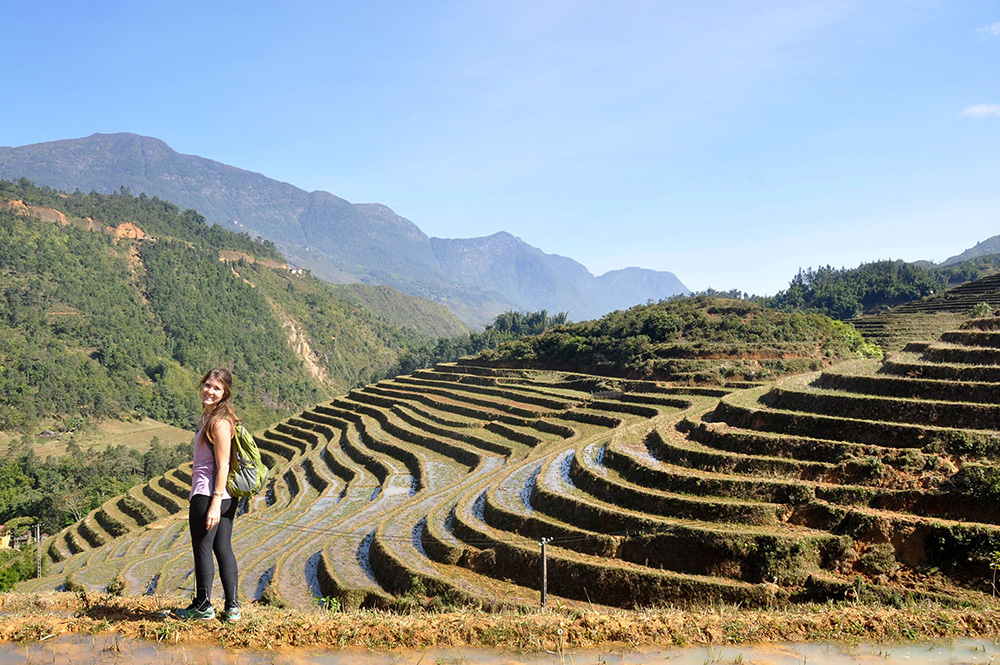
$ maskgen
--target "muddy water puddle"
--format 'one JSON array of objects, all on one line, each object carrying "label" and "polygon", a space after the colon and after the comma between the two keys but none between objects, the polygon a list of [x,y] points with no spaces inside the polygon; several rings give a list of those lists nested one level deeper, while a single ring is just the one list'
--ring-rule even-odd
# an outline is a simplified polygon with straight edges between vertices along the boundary
[{"label": "muddy water puddle", "polygon": [[1000,646],[992,639],[959,639],[947,641],[882,645],[818,643],[652,648],[634,650],[598,649],[560,653],[515,654],[472,648],[457,648],[376,652],[357,650],[286,649],[271,651],[248,651],[208,645],[168,645],[121,638],[113,635],[94,636],[62,636],[38,643],[20,644],[0,643],[0,665],[86,663],[131,664],[173,663],[187,665],[256,665],[260,664],[379,665],[638,665],[656,663],[675,665],[727,664],[732,663],[768,665],[865,665],[870,664],[955,665],[1000,663]]}]

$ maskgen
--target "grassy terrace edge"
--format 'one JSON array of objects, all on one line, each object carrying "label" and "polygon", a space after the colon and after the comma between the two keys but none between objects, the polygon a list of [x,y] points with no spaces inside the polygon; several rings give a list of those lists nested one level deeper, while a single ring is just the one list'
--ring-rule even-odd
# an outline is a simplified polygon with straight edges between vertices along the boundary
[{"label": "grassy terrace edge", "polygon": [[5,619],[0,626],[0,642],[33,643],[61,635],[114,633],[120,637],[169,643],[220,642],[229,647],[256,649],[271,647],[325,647],[379,649],[442,647],[478,647],[520,652],[549,652],[614,645],[632,648],[659,645],[741,644],[821,640],[889,642],[966,637],[991,637],[1000,634],[1000,605],[984,608],[945,608],[932,603],[916,603],[897,608],[856,604],[848,602],[797,606],[792,609],[748,609],[724,604],[702,612],[676,609],[626,610],[607,612],[554,610],[499,614],[476,611],[400,614],[370,610],[334,613],[311,610],[284,610],[252,604],[245,609],[242,623],[190,622],[159,618],[159,613],[182,599],[47,592],[0,594],[0,609]]}]

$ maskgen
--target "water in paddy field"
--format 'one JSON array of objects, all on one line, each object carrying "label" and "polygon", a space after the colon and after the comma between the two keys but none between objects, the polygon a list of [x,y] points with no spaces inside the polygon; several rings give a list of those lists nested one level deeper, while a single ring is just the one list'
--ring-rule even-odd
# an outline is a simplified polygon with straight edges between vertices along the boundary
[{"label": "water in paddy field", "polygon": [[88,663],[133,664],[173,663],[189,665],[256,665],[260,664],[377,665],[636,665],[667,663],[671,665],[742,664],[777,665],[875,665],[964,665],[1000,663],[1000,645],[992,639],[959,639],[948,641],[881,645],[848,643],[818,643],[656,648],[568,651],[564,653],[520,654],[473,648],[457,648],[376,652],[359,649],[324,650],[320,649],[283,649],[272,651],[249,651],[202,645],[170,646],[120,638],[110,635],[88,636],[74,635],[31,644],[0,644],[0,665],[32,663]]}]

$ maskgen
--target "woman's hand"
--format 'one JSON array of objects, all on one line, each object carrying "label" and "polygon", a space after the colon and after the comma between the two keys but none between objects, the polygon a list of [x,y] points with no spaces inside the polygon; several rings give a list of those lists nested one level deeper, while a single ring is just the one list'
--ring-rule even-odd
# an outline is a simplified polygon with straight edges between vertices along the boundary
[{"label": "woman's hand", "polygon": [[207,513],[206,522],[206,530],[211,530],[219,524],[221,517],[221,497],[217,495],[214,495],[211,500]]}]

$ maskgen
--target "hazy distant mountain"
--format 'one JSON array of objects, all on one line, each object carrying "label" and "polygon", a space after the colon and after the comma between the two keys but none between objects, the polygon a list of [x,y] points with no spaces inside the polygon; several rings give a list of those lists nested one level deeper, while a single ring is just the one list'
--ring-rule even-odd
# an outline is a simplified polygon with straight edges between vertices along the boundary
[{"label": "hazy distant mountain", "polygon": [[[546,254],[506,232],[500,232],[487,237],[463,239],[431,238],[431,247],[442,268],[452,282],[461,286],[487,288],[497,296],[504,296],[521,309],[536,310],[540,308],[582,311],[585,307],[586,286],[595,279],[581,264],[564,257]],[[552,296],[559,293],[559,307],[554,307]]]},{"label": "hazy distant mountain", "polygon": [[981,241],[971,248],[966,250],[960,254],[949,258],[942,262],[940,265],[945,266],[954,264],[981,256],[996,254],[1000,254],[1000,234]]},{"label": "hazy distant mountain", "polygon": [[611,303],[626,301],[637,293],[645,293],[650,294],[648,299],[659,300],[654,294],[667,292],[682,293],[689,291],[677,278],[672,272],[658,271],[635,267],[630,267],[624,269],[609,271],[596,278],[602,291]]},{"label": "hazy distant mountain", "polygon": [[570,258],[547,254],[506,232],[499,232],[488,237],[465,239],[431,239],[431,246],[443,269],[455,284],[466,286],[490,285],[524,310],[554,309],[551,304],[553,293],[559,293],[562,305],[556,309],[589,313],[576,319],[592,318],[604,313],[638,304],[636,297],[655,300],[689,291],[672,273],[636,268],[614,271],[596,278],[583,266]]},{"label": "hazy distant mountain", "polygon": [[566,311],[576,321],[688,291],[672,273],[631,268],[595,277],[573,259],[545,253],[504,232],[480,239],[431,239],[412,223],[381,204],[355,204],[323,191],[308,192],[265,176],[196,156],[180,154],[158,139],[120,132],[18,147],[0,147],[0,179],[24,178],[62,190],[116,192],[125,186],[134,194],[145,193],[198,211],[211,221],[272,240],[290,260],[312,270],[317,276],[338,283],[361,282],[386,285],[443,303],[465,321],[479,326],[504,309]]}]

